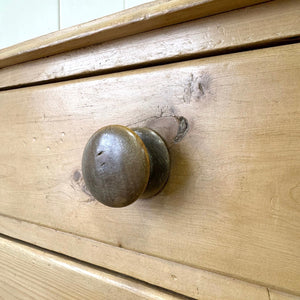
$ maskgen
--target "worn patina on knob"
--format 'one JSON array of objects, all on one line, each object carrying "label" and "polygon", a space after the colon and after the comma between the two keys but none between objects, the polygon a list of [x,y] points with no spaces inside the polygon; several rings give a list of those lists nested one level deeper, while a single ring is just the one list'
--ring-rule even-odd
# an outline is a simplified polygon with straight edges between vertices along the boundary
[{"label": "worn patina on knob", "polygon": [[129,205],[139,198],[149,198],[160,192],[166,183],[169,175],[170,165],[169,153],[166,145],[162,138],[153,130],[146,128],[136,128],[130,129],[126,127],[118,125],[111,125],[102,128],[93,134],[89,140],[84,150],[82,161],[82,173],[86,186],[89,191],[97,200],[106,205],[112,207],[123,207]]}]

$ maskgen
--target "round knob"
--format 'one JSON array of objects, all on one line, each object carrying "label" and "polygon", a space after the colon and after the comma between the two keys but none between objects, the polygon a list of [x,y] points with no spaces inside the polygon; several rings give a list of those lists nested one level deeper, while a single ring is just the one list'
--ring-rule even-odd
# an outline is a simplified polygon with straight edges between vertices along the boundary
[{"label": "round knob", "polygon": [[151,129],[145,128],[138,128],[130,129],[126,127],[118,125],[111,125],[100,129],[91,136],[84,150],[82,161],[82,174],[87,188],[90,192],[97,200],[106,205],[112,207],[123,207],[129,205],[139,198],[150,198],[159,192],[163,188],[167,181],[169,175],[170,163],[169,153],[165,143],[161,137]]}]

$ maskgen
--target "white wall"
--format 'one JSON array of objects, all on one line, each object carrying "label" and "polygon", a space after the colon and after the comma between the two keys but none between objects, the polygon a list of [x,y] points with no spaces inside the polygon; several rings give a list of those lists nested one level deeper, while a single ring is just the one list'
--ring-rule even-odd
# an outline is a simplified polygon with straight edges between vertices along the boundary
[{"label": "white wall", "polygon": [[138,5],[151,1],[149,0],[0,0],[0,49],[4,48],[29,39],[71,26],[85,22],[129,8]]}]

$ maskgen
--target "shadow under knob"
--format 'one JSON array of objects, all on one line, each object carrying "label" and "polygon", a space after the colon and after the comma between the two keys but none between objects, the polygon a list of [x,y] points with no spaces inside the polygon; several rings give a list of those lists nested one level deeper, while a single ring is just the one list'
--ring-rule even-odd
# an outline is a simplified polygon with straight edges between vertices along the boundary
[{"label": "shadow under knob", "polygon": [[90,192],[97,200],[106,205],[112,207],[123,207],[129,205],[139,198],[150,198],[159,192],[165,185],[169,176],[170,164],[169,152],[163,139],[155,132],[147,128],[138,128],[130,129],[126,127],[118,125],[111,125],[102,128],[93,134],[89,140],[84,150],[82,161],[82,174],[87,188]]}]

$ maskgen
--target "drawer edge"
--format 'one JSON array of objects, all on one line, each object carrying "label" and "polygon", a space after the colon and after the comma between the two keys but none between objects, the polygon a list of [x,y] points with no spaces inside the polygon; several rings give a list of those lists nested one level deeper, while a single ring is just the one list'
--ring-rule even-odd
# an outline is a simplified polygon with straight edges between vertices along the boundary
[{"label": "drawer edge", "polygon": [[283,1],[278,0],[241,9],[167,27],[126,37],[79,49],[62,53],[48,57],[15,65],[0,69],[0,89],[10,89],[18,87],[27,86],[98,75],[173,62],[247,50],[261,48],[267,46],[291,43],[300,39],[300,21],[298,17],[300,9],[300,3],[291,0]]},{"label": "drawer edge", "polygon": [[249,0],[239,1],[225,0],[221,1],[217,0],[172,0],[170,1],[155,1],[92,21],[68,28],[36,38],[4,49],[0,51],[0,68],[43,57],[45,57],[59,53],[97,44],[118,38],[167,26],[227,11],[260,3],[269,1],[271,0]]},{"label": "drawer edge", "polygon": [[0,232],[4,235],[26,242],[45,249],[69,256],[76,259],[141,280],[153,285],[190,297],[200,299],[229,299],[233,300],[252,299],[270,300],[269,294],[273,294],[280,299],[286,297],[295,297],[284,293],[298,293],[295,291],[277,291],[272,289],[276,287],[266,287],[253,283],[205,270],[199,269],[147,255],[121,248],[83,237],[75,235],[10,217],[0,214]]},{"label": "drawer edge", "polygon": [[6,298],[39,299],[44,297],[48,299],[116,299],[140,299],[183,300],[187,298],[133,279],[129,278],[125,276],[80,262],[65,256],[60,255],[0,235],[0,262],[1,266],[0,279],[1,283],[0,288],[0,296]]}]

